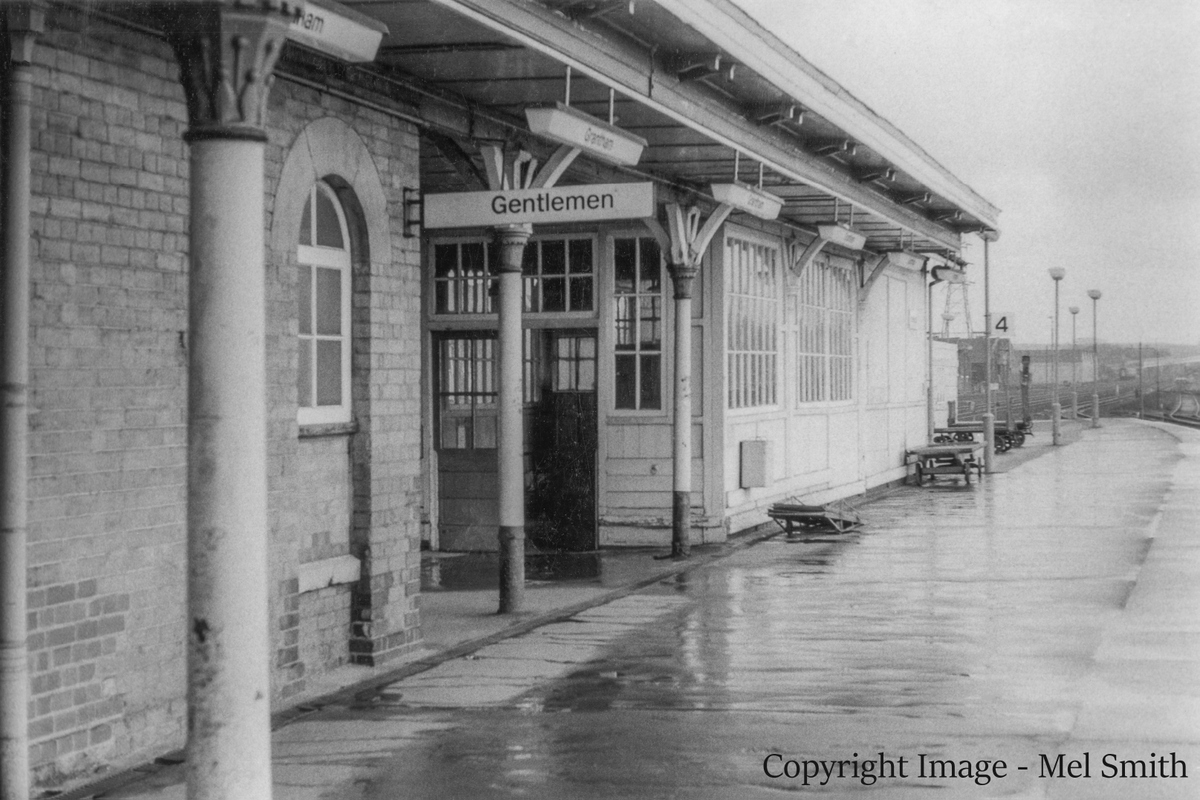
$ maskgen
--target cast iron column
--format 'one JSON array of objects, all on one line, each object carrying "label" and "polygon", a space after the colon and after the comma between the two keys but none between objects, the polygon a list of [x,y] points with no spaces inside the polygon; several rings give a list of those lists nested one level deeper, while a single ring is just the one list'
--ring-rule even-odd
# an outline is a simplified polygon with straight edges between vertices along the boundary
[{"label": "cast iron column", "polygon": [[674,347],[675,373],[673,449],[672,558],[687,558],[690,554],[691,509],[690,500],[692,477],[691,432],[692,424],[691,395],[692,372],[691,359],[692,287],[698,270],[696,264],[674,263],[669,265],[669,272],[674,286],[675,314]]},{"label": "cast iron column", "polygon": [[290,17],[283,2],[174,4],[159,13],[177,57],[188,106],[190,158],[190,205],[187,523],[188,553],[188,716],[187,783],[189,800],[234,800],[271,797],[268,571],[264,228],[264,152],[267,97]]},{"label": "cast iron column", "polygon": [[499,613],[516,613],[524,609],[524,546],[525,542],[524,475],[522,288],[522,266],[524,250],[532,231],[528,225],[519,225],[495,229],[495,236],[499,249],[498,367],[499,375],[498,411],[499,551],[500,568]]},{"label": "cast iron column", "polygon": [[4,8],[4,51],[0,144],[3,160],[0,169],[3,244],[0,268],[0,800],[26,800],[29,796],[29,751],[28,728],[29,679],[27,664],[26,577],[28,454],[28,373],[30,197],[30,136],[31,64],[34,41],[44,22],[42,9],[24,4]]}]

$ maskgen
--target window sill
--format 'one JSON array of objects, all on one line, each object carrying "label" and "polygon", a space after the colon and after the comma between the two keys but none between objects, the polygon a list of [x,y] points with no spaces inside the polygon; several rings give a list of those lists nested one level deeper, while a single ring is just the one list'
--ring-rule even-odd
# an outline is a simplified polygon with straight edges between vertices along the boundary
[{"label": "window sill", "polygon": [[359,581],[361,574],[361,562],[352,555],[343,555],[299,565],[299,592],[304,593],[330,587],[353,583]]},{"label": "window sill", "polygon": [[299,424],[299,439],[333,436],[352,435],[358,431],[357,421],[352,420],[347,422],[331,423],[321,423]]}]

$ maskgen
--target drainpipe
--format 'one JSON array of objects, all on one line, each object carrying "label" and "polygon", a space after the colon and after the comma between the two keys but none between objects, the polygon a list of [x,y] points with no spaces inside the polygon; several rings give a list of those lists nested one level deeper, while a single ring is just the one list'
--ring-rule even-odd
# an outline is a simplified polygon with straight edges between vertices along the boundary
[{"label": "drainpipe", "polygon": [[933,286],[939,281],[935,280],[929,281],[930,270],[928,266],[923,266],[921,271],[923,280],[927,284],[925,295],[927,323],[926,337],[927,341],[927,388],[926,392],[927,430],[927,444],[933,444],[935,424],[934,403],[934,387],[933,356],[932,301]]},{"label": "drainpipe", "polygon": [[499,370],[498,417],[499,547],[500,576],[499,614],[521,612],[524,604],[524,546],[525,542],[524,475],[522,288],[521,271],[525,247],[531,235],[531,227],[526,224],[494,229],[494,234],[499,250],[498,366]]},{"label": "drainpipe", "polygon": [[692,370],[691,359],[692,293],[693,283],[698,271],[695,263],[671,263],[668,268],[674,287],[675,308],[674,351],[675,373],[673,451],[672,558],[687,558],[690,554],[692,460],[691,451],[692,423],[691,398]]},{"label": "drainpipe", "polygon": [[188,104],[189,126],[184,138],[190,145],[190,205],[187,524],[188,556],[188,717],[187,782],[189,799],[271,798],[268,558],[264,228],[264,155],[267,97],[290,17],[285,4],[231,5],[211,3],[180,4],[159,13],[176,55]]},{"label": "drainpipe", "polygon": [[28,722],[29,680],[27,668],[26,577],[28,454],[28,368],[30,197],[30,123],[32,51],[36,35],[44,29],[44,10],[37,5],[23,4],[5,8],[6,56],[0,141],[3,155],[2,176],[3,263],[0,267],[0,481],[0,800],[26,800],[29,796],[29,755]]}]

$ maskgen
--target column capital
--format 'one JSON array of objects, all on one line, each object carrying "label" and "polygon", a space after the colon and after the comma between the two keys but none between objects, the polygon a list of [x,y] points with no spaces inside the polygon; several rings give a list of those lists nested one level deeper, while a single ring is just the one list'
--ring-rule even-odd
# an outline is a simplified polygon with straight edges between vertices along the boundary
[{"label": "column capital", "polygon": [[499,247],[499,262],[496,269],[497,273],[513,272],[518,273],[522,272],[524,248],[532,234],[532,226],[526,224],[497,227],[492,230],[494,240]]},{"label": "column capital", "polygon": [[157,12],[164,31],[176,55],[180,69],[180,79],[186,95],[189,119],[188,141],[213,138],[265,140],[267,99],[273,80],[273,69],[282,50],[288,25],[302,4],[289,0],[182,0],[163,5]]},{"label": "column capital", "polygon": [[37,2],[18,2],[4,5],[0,13],[0,20],[5,36],[3,60],[10,63],[31,64],[33,47],[36,36],[44,31],[45,21],[45,2]]},{"label": "column capital", "polygon": [[692,295],[693,282],[698,273],[698,265],[694,263],[682,262],[669,263],[667,268],[675,289],[674,299],[690,299]]}]

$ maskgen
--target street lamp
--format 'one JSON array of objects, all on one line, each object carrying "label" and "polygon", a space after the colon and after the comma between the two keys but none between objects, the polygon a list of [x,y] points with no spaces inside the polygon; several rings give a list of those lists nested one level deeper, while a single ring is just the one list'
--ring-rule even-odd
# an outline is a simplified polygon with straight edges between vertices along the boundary
[{"label": "street lamp", "polygon": [[1059,401],[1059,359],[1058,355],[1059,343],[1059,299],[1060,283],[1065,275],[1065,269],[1057,267],[1048,269],[1048,273],[1054,282],[1054,313],[1053,336],[1053,389],[1051,410],[1052,424],[1052,445],[1061,445],[1061,432],[1060,427],[1061,405]]},{"label": "street lamp", "polygon": [[1072,407],[1071,418],[1078,420],[1078,399],[1077,382],[1076,359],[1076,319],[1080,309],[1078,306],[1072,306],[1068,309],[1072,316],[1072,349],[1071,353],[1072,379]]},{"label": "street lamp", "polygon": [[1093,368],[1092,423],[1091,427],[1096,428],[1100,427],[1099,422],[1100,413],[1099,390],[1098,355],[1097,322],[1097,302],[1103,294],[1098,289],[1088,290],[1087,294],[1093,301]]}]

